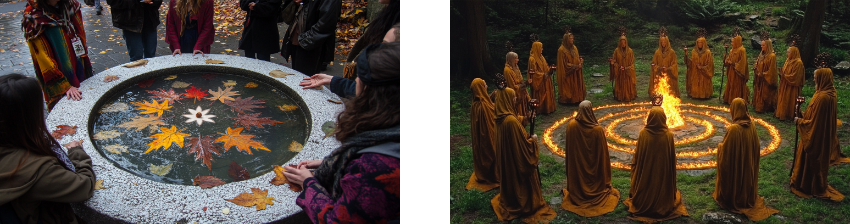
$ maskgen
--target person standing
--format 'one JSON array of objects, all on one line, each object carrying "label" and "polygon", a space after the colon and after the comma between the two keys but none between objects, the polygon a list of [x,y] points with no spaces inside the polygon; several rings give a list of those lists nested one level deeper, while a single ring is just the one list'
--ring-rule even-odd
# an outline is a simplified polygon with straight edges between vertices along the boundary
[{"label": "person standing", "polygon": [[565,162],[567,177],[567,186],[563,190],[563,201],[560,207],[584,217],[592,217],[602,215],[613,211],[618,203],[620,196],[620,192],[612,186],[610,162],[606,138],[604,131],[593,114],[591,102],[585,100],[579,104],[576,118],[569,121],[566,130]]},{"label": "person standing", "polygon": [[678,82],[678,66],[676,53],[671,47],[667,35],[667,31],[665,27],[661,27],[659,30],[659,46],[655,52],[652,61],[652,68],[648,93],[650,97],[658,94],[660,79],[666,79],[668,86],[668,93],[678,98],[680,94]]},{"label": "person standing", "polygon": [[758,186],[760,151],[760,144],[755,125],[750,118],[745,101],[739,97],[732,101],[730,108],[733,123],[727,127],[727,131],[722,142],[718,145],[717,156],[717,170],[715,191],[711,195],[721,208],[740,214],[744,214],[752,221],[760,221],[779,211],[765,206],[763,197],[758,195]]},{"label": "person standing", "polygon": [[210,45],[213,43],[215,32],[213,25],[213,17],[214,13],[213,8],[214,0],[174,0],[169,2],[169,8],[166,19],[166,43],[168,43],[173,56],[178,54],[192,52],[193,56],[197,53],[204,54],[210,53]]},{"label": "person standing", "polygon": [[122,30],[130,59],[130,61],[134,61],[142,59],[155,57],[157,41],[157,28],[160,23],[159,14],[159,9],[162,4],[162,0],[107,0],[111,10],[113,26]]},{"label": "person standing", "polygon": [[280,13],[281,0],[240,0],[240,5],[241,9],[247,12],[246,19],[243,25],[242,37],[239,41],[239,49],[244,50],[245,56],[249,58],[253,58],[266,61],[270,61],[270,55],[279,52],[279,33],[277,29],[277,19]]},{"label": "person standing", "polygon": [[473,94],[473,100],[470,111],[471,128],[473,160],[474,171],[466,187],[467,190],[474,189],[484,192],[491,190],[499,186],[495,156],[495,150],[493,142],[495,123],[494,106],[487,92],[487,86],[483,79],[477,78],[472,81],[471,87]]},{"label": "person standing", "polygon": [[508,44],[509,51],[506,56],[506,63],[504,69],[504,74],[508,88],[514,89],[517,96],[515,111],[517,116],[530,116],[530,113],[528,103],[530,99],[527,89],[527,84],[524,80],[521,72],[518,67],[518,63],[519,59],[517,54],[513,52],[513,48],[511,44]]},{"label": "person standing", "polygon": [[714,72],[714,63],[711,51],[708,47],[705,37],[706,33],[705,29],[701,28],[697,32],[699,37],[696,41],[696,46],[692,51],[689,58],[687,52],[685,52],[685,63],[687,66],[686,87],[689,97],[697,99],[706,99],[711,97],[713,93],[713,86],[712,79]]},{"label": "person standing", "polygon": [[774,116],[783,121],[792,119],[794,116],[796,98],[800,95],[802,87],[805,81],[805,77],[804,75],[805,69],[800,57],[799,49],[796,46],[796,40],[792,40],[791,46],[788,48],[786,61],[783,66],[781,72],[781,79],[778,92],[777,107]]},{"label": "person standing", "polygon": [[293,69],[302,73],[307,76],[311,76],[318,73],[323,58],[327,58],[326,54],[332,54],[333,51],[327,49],[335,47],[336,25],[341,13],[341,0],[311,0],[307,1],[297,0],[292,0],[296,3],[302,4],[300,9],[296,15],[295,20],[288,28],[283,39],[283,44],[280,48],[281,55],[288,61],[291,59],[291,64]]},{"label": "person standing", "polygon": [[556,108],[554,97],[554,89],[549,66],[542,54],[543,47],[541,42],[539,42],[536,34],[532,34],[532,40],[533,42],[528,62],[528,71],[534,71],[536,74],[529,75],[530,83],[532,86],[532,98],[539,100],[539,105],[536,112],[543,114],[548,114],[554,112]]},{"label": "person standing", "polygon": [[80,5],[77,1],[63,0],[50,0],[42,2],[34,0],[29,0],[24,11],[22,26],[32,59],[36,75],[42,89],[42,96],[49,112],[60,99],[65,96],[72,100],[77,101],[82,100],[82,93],[79,89],[80,83],[93,75],[87,48],[86,36],[80,11]]},{"label": "person standing", "polygon": [[579,52],[574,44],[574,36],[568,28],[563,36],[562,45],[559,47],[557,59],[557,79],[559,91],[559,95],[558,102],[563,104],[572,103],[578,103],[584,100],[586,93],[582,69],[583,67],[583,59],[579,56]]},{"label": "person standing", "polygon": [[628,44],[624,27],[620,27],[621,35],[618,42],[619,46],[614,50],[612,58],[609,59],[610,69],[609,79],[615,84],[613,86],[615,99],[622,102],[630,102],[636,98],[636,80],[634,64],[635,62],[634,53]]},{"label": "person standing", "polygon": [[384,35],[396,24],[400,24],[400,0],[379,0],[379,3],[386,6],[381,11],[377,13],[376,17],[369,23],[368,28],[352,47],[346,59],[347,62],[354,62],[355,58],[359,55],[360,51],[367,46],[373,44],[382,43]]},{"label": "person standing", "polygon": [[727,104],[731,103],[732,100],[736,98],[743,98],[745,101],[749,99],[749,90],[747,84],[749,78],[749,74],[746,51],[742,43],[742,38],[738,28],[736,27],[734,31],[734,35],[731,39],[733,49],[729,52],[727,57],[724,62],[724,66],[726,67],[727,84],[723,93],[723,102]]},{"label": "person standing", "polygon": [[772,44],[767,31],[762,31],[761,51],[754,65],[754,80],[753,89],[754,87],[753,102],[755,111],[760,113],[765,112],[773,112],[776,108],[777,94],[777,81],[778,77],[776,65],[776,59]]}]

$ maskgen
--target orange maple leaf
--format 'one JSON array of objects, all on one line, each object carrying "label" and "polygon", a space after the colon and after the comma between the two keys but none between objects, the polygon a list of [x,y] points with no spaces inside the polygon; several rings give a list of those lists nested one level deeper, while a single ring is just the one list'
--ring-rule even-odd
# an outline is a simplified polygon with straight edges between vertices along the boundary
[{"label": "orange maple leaf", "polygon": [[246,207],[251,207],[255,205],[257,211],[265,209],[267,205],[273,205],[274,197],[267,197],[268,190],[263,190],[256,188],[251,188],[253,194],[249,193],[242,193],[236,197],[232,199],[223,199]]},{"label": "orange maple leaf", "polygon": [[164,111],[173,107],[169,105],[169,102],[168,100],[163,101],[163,103],[159,104],[156,100],[152,100],[152,102],[150,103],[146,101],[142,101],[145,103],[137,102],[130,102],[134,105],[139,106],[135,109],[139,109],[146,110],[139,113],[145,114],[143,113],[157,113],[157,117],[160,117]]},{"label": "orange maple leaf", "polygon": [[263,143],[256,141],[250,139],[256,135],[242,135],[241,132],[243,130],[243,126],[232,130],[229,126],[225,133],[217,133],[223,135],[215,140],[215,142],[224,142],[225,151],[228,151],[231,147],[236,146],[237,150],[241,151],[245,151],[252,155],[250,148],[251,147],[268,151],[271,151],[263,145]]},{"label": "orange maple leaf", "polygon": [[285,183],[289,185],[291,190],[298,192],[302,191],[302,187],[293,183],[289,182],[283,174],[284,173],[286,169],[278,165],[273,165],[274,169],[273,171],[277,174],[276,175],[270,182],[270,183],[276,185],[274,186],[278,186]]},{"label": "orange maple leaf", "polygon": [[162,147],[166,150],[173,144],[171,143],[177,143],[180,147],[184,147],[184,138],[191,135],[179,132],[182,130],[177,130],[173,124],[171,128],[159,127],[162,133],[155,134],[148,137],[149,138],[155,138],[155,140],[146,146],[150,146],[145,152],[145,154],[155,149]]},{"label": "orange maple leaf", "polygon": [[51,135],[56,139],[61,139],[66,135],[72,135],[76,133],[77,126],[62,125],[58,125],[60,126],[57,126],[58,130],[51,132]]}]

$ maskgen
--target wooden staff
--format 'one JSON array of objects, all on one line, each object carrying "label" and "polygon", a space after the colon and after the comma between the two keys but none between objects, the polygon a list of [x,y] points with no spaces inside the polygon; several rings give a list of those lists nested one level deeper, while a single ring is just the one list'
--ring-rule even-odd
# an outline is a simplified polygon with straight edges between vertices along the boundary
[{"label": "wooden staff", "polygon": [[614,83],[614,78],[616,71],[613,64],[613,58],[611,57],[608,58],[609,66],[609,81],[611,82],[612,90],[615,99],[616,101],[616,91]]},{"label": "wooden staff", "polygon": [[726,59],[728,56],[728,44],[724,43],[724,49],[723,66],[721,76],[721,84],[719,92],[719,96],[718,98],[719,102],[722,102],[723,98],[724,89],[723,88],[724,80],[726,65]]},{"label": "wooden staff", "polygon": [[796,110],[795,111],[795,142],[794,151],[792,162],[792,167],[790,171],[789,176],[793,175],[794,167],[795,167],[797,154],[799,149],[798,148],[798,129],[796,126],[796,118],[803,116],[800,110],[800,106],[804,101],[805,103],[805,98],[802,96],[798,96],[796,99],[795,106]]}]

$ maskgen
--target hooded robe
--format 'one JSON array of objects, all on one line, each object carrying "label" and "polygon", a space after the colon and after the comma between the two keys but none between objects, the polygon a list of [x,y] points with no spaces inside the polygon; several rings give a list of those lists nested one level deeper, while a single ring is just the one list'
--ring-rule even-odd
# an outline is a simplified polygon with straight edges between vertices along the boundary
[{"label": "hooded robe", "polygon": [[560,103],[577,103],[583,101],[585,98],[586,93],[580,57],[577,49],[574,44],[569,41],[569,37],[573,34],[565,34],[561,46],[559,47],[557,59],[557,78],[559,96],[558,101]]},{"label": "hooded robe", "polygon": [[472,81],[471,87],[473,94],[473,101],[470,111],[472,146],[474,171],[466,187],[467,190],[474,189],[486,192],[499,186],[498,179],[495,168],[495,151],[493,141],[495,123],[494,106],[487,93],[485,81],[479,78],[477,78]]},{"label": "hooded robe", "polygon": [[657,93],[656,88],[657,90],[661,78],[666,78],[669,86],[668,90],[670,94],[678,98],[679,97],[678,72],[678,65],[675,51],[671,49],[668,37],[664,36],[659,38],[659,47],[655,52],[652,60],[653,68],[652,66],[650,81],[648,91],[649,96],[653,96]]},{"label": "hooded robe", "polygon": [[723,102],[728,104],[735,98],[743,98],[745,101],[749,99],[749,90],[747,84],[749,78],[748,75],[748,66],[746,56],[746,51],[742,44],[742,36],[736,36],[732,38],[732,44],[733,48],[730,53],[729,52],[725,63],[730,64],[726,66],[727,85],[725,87],[723,94]]},{"label": "hooded robe", "polygon": [[784,64],[781,73],[781,79],[778,91],[777,102],[777,107],[774,115],[781,120],[786,120],[793,119],[796,105],[796,98],[800,95],[802,87],[805,81],[804,73],[805,69],[801,60],[798,48],[793,46],[788,49],[790,55]]},{"label": "hooded robe", "polygon": [[778,77],[776,65],[776,57],[772,45],[772,41],[768,40],[764,40],[767,50],[760,53],[754,65],[755,72],[754,77],[754,87],[753,102],[755,111],[760,112],[770,112],[776,110],[777,94],[777,81]]},{"label": "hooded robe", "polygon": [[549,71],[549,66],[542,54],[542,42],[534,42],[530,54],[528,65],[528,69],[535,71],[532,82],[532,89],[533,93],[532,98],[539,100],[539,105],[537,109],[537,113],[544,114],[548,114],[554,112],[556,108],[554,97],[554,90],[552,78],[548,73]]},{"label": "hooded robe", "polygon": [[[685,60],[687,66],[686,79],[686,88],[690,97],[698,99],[706,99],[711,97],[713,93],[713,86],[712,79],[714,72],[714,63],[712,54],[706,42],[705,38],[701,37],[697,39],[697,46],[692,51],[690,57]],[[702,43],[703,48],[699,48],[699,43]]]},{"label": "hooded robe", "polygon": [[[626,36],[621,36],[619,41],[626,41],[625,47],[618,47],[614,50],[610,70],[610,75],[614,84],[614,95],[617,100],[623,102],[630,102],[636,98],[636,81],[634,64],[635,62],[634,54],[631,48],[628,46]],[[624,66],[624,70],[620,70],[620,66]]]},{"label": "hooded robe", "polygon": [[504,70],[504,75],[506,79],[507,87],[513,89],[517,96],[517,100],[515,106],[515,110],[517,115],[522,116],[530,116],[528,106],[528,102],[530,98],[527,90],[526,83],[523,79],[522,74],[514,60],[518,58],[517,54],[513,52],[509,52],[506,57],[506,62]]}]

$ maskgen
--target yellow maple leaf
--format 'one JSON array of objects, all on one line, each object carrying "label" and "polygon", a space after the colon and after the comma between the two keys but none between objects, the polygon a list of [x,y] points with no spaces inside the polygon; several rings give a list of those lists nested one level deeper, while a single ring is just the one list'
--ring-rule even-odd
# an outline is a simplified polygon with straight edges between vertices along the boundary
[{"label": "yellow maple leaf", "polygon": [[271,151],[263,145],[263,143],[256,141],[250,139],[256,135],[242,135],[241,132],[244,129],[241,127],[234,129],[227,127],[226,133],[217,133],[223,135],[217,139],[213,142],[225,142],[224,148],[227,152],[231,147],[235,146],[239,151],[244,151],[252,155],[250,147],[257,149],[261,149],[267,151]]},{"label": "yellow maple leaf", "polygon": [[105,187],[102,185],[103,181],[104,180],[97,180],[94,188],[95,190],[106,189],[111,187]]},{"label": "yellow maple leaf", "polygon": [[184,147],[184,138],[191,135],[183,133],[179,133],[182,129],[178,131],[173,124],[171,128],[160,127],[161,133],[155,134],[148,137],[149,138],[154,138],[155,140],[148,144],[149,148],[144,152],[147,153],[155,149],[162,147],[166,150],[173,144],[171,143],[177,143],[180,147]]},{"label": "yellow maple leaf", "polygon": [[137,132],[138,131],[141,131],[146,128],[152,126],[152,127],[156,127],[159,125],[166,125],[159,117],[150,115],[152,116],[142,117],[137,117],[132,119],[132,121],[126,122],[119,125],[117,126],[119,127],[130,128],[135,128]]},{"label": "yellow maple leaf", "polygon": [[265,209],[267,205],[273,205],[274,197],[267,197],[268,190],[263,190],[256,188],[251,188],[253,194],[249,193],[242,193],[236,197],[232,199],[224,199],[226,200],[242,206],[249,207],[256,205],[256,209],[257,211]]},{"label": "yellow maple leaf", "polygon": [[172,168],[173,163],[170,163],[166,165],[156,165],[150,164],[149,170],[150,168],[151,173],[161,176],[163,176],[170,172]]},{"label": "yellow maple leaf", "polygon": [[152,104],[146,101],[142,101],[145,103],[139,102],[130,102],[133,104],[137,106],[138,106],[137,109],[141,109],[146,111],[141,112],[142,114],[147,113],[157,113],[157,117],[161,116],[164,110],[170,109],[173,106],[169,106],[169,101],[167,100],[163,101],[163,103],[159,103],[155,100],[152,100]]},{"label": "yellow maple leaf", "polygon": [[218,100],[223,103],[227,100],[231,101],[235,101],[236,100],[230,96],[232,96],[241,95],[237,93],[240,91],[232,91],[233,86],[229,86],[223,90],[219,87],[218,86],[218,91],[214,91],[210,89],[209,92],[212,96],[213,97],[206,98],[214,101]]},{"label": "yellow maple leaf", "polygon": [[302,151],[303,147],[303,145],[294,140],[293,140],[289,147],[289,150],[293,152],[298,152]]},{"label": "yellow maple leaf", "polygon": [[276,186],[278,186],[285,183],[290,185],[290,189],[294,191],[299,192],[303,190],[301,186],[295,184],[287,180],[283,173],[287,170],[286,169],[278,165],[273,165],[273,171],[274,171],[276,175],[270,182],[272,184]]},{"label": "yellow maple leaf", "polygon": [[294,110],[298,108],[299,107],[295,105],[291,105],[285,104],[286,105],[282,105],[278,107],[280,110],[285,111],[290,111]]},{"label": "yellow maple leaf", "polygon": [[258,87],[258,84],[254,83],[255,82],[250,82],[246,84],[245,87],[249,88],[253,88]]},{"label": "yellow maple leaf", "polygon": [[235,81],[231,80],[226,80],[228,81],[222,81],[225,87],[234,86],[237,84]]},{"label": "yellow maple leaf", "polygon": [[95,139],[100,140],[111,139],[119,136],[123,134],[123,133],[115,131],[116,130],[110,130],[106,131],[101,131],[97,133],[92,137]]},{"label": "yellow maple leaf", "polygon": [[116,144],[114,145],[109,145],[104,147],[104,149],[112,153],[119,154],[120,154],[123,152],[129,152],[126,146]]}]

